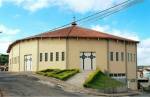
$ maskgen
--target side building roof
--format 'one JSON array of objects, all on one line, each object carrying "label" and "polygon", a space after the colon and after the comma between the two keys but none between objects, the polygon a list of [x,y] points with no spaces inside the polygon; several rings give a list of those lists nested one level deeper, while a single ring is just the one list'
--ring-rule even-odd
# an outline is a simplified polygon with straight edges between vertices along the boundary
[{"label": "side building roof", "polygon": [[139,41],[137,41],[121,37],[120,37],[113,35],[97,31],[85,28],[80,27],[75,25],[72,25],[72,26],[64,28],[58,30],[50,31],[43,33],[33,36],[18,40],[15,41],[11,44],[9,46],[7,50],[7,53],[9,53],[11,49],[15,44],[21,42],[19,41],[23,41],[33,39],[49,38],[88,38],[95,39],[93,38],[98,39],[96,38],[108,39],[119,40],[126,41],[130,42],[139,43]]}]

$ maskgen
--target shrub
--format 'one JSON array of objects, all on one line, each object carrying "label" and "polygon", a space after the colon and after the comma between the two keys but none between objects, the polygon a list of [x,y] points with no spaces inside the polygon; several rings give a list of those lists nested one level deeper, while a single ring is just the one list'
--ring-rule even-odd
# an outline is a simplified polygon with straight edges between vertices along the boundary
[{"label": "shrub", "polygon": [[50,77],[52,77],[62,80],[66,80],[74,75],[80,71],[77,69],[70,69],[66,70],[52,69],[45,69],[47,70],[43,70],[36,73],[38,74]]},{"label": "shrub", "polygon": [[52,69],[46,69],[44,70],[39,71],[41,72],[50,72],[54,70]]},{"label": "shrub", "polygon": [[124,85],[124,84],[116,80],[109,77],[99,70],[95,70],[97,71],[92,72],[87,79],[83,85],[84,87],[91,88],[99,89],[110,88],[114,88],[119,87]]},{"label": "shrub", "polygon": [[68,70],[67,72],[67,70],[63,72],[61,72],[63,73],[59,76],[63,78],[60,79],[64,80],[68,80],[67,79],[73,76],[77,73],[79,73],[79,70],[75,69],[71,69],[73,70]]},{"label": "shrub", "polygon": [[97,71],[92,72],[85,81],[86,82],[82,85],[85,87],[87,87],[88,83],[90,83],[99,72],[99,70],[95,70]]}]

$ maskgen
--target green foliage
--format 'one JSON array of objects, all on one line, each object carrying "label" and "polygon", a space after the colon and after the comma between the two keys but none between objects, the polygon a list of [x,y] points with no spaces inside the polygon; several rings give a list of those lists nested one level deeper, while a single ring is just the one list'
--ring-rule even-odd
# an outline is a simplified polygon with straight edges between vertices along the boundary
[{"label": "green foliage", "polygon": [[74,75],[80,71],[76,69],[63,70],[55,69],[45,69],[47,70],[43,70],[36,73],[38,74],[50,77],[52,77],[62,80],[66,80]]},{"label": "green foliage", "polygon": [[84,86],[86,87],[87,84],[90,83],[99,72],[99,70],[95,70],[97,71],[92,72],[85,81]]},{"label": "green foliage", "polygon": [[101,71],[97,70],[98,71],[93,72],[88,78],[85,82],[83,86],[89,88],[99,89],[110,88],[114,88],[119,87],[124,85],[124,84],[118,81],[107,76],[103,73]]},{"label": "green foliage", "polygon": [[0,57],[0,65],[3,65],[8,64],[9,56],[4,54],[1,54]]},{"label": "green foliage", "polygon": [[41,72],[50,72],[54,70],[55,69],[47,69],[40,71]]}]

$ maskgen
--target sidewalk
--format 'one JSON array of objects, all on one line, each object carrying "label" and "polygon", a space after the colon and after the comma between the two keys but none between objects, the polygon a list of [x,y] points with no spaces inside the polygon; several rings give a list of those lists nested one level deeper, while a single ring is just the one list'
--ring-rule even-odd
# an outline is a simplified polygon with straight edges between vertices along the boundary
[{"label": "sidewalk", "polygon": [[125,93],[110,94],[101,93],[96,91],[97,90],[91,89],[90,89],[79,87],[73,84],[74,83],[70,84],[72,83],[67,83],[67,82],[56,79],[51,77],[47,77],[33,73],[20,73],[20,75],[25,75],[25,76],[38,78],[40,83],[48,85],[52,87],[57,87],[63,89],[64,91],[71,92],[82,93],[91,95],[100,96],[129,96],[138,95],[141,93],[137,91],[132,91]]},{"label": "sidewalk", "polygon": [[64,82],[71,84],[73,83],[74,85],[79,87],[82,88],[83,88],[83,85],[85,81],[88,77],[89,75],[92,71],[86,71],[78,73],[66,81]]}]

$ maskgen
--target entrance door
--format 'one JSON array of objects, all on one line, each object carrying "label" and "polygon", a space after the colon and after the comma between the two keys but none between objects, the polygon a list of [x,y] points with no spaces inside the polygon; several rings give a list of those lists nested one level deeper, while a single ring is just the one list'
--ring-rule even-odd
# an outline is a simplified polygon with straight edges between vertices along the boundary
[{"label": "entrance door", "polygon": [[26,55],[24,56],[25,64],[25,71],[32,71],[32,55]]},{"label": "entrance door", "polygon": [[81,52],[80,55],[80,65],[83,71],[84,70],[95,70],[96,68],[96,54],[93,52]]}]

